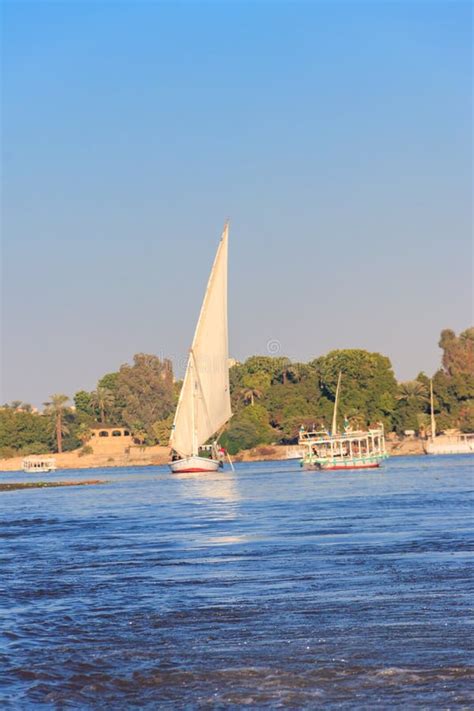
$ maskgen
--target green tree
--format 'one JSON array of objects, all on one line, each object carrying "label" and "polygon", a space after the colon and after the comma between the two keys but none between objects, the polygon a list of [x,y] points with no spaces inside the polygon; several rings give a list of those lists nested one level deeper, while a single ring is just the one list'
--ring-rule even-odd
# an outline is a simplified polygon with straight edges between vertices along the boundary
[{"label": "green tree", "polygon": [[33,448],[40,453],[51,451],[51,437],[48,419],[37,413],[32,413],[19,410],[15,411],[10,408],[0,408],[0,451],[5,452],[10,452],[11,456],[26,453]]},{"label": "green tree", "polygon": [[461,375],[472,375],[474,371],[474,328],[468,328],[457,337],[453,331],[449,329],[442,330],[440,338],[439,345],[443,350],[442,363],[445,372],[450,376]]},{"label": "green tree", "polygon": [[98,387],[107,389],[113,395],[113,401],[109,406],[107,416],[110,423],[119,425],[125,423],[123,419],[123,412],[126,406],[126,403],[119,393],[119,372],[110,372],[101,378],[98,383]]},{"label": "green tree", "polygon": [[260,356],[251,356],[244,362],[243,367],[245,372],[250,374],[263,373],[270,376],[271,380],[276,379],[284,363],[288,362],[288,358],[284,357]]},{"label": "green tree", "polygon": [[[389,358],[377,353],[372,353],[359,349],[333,350],[325,356],[317,359],[312,363],[318,375],[323,396],[334,403],[339,372],[342,371],[342,380],[338,413],[346,413],[348,417],[364,416],[366,426],[382,421],[388,429],[391,429],[396,402],[397,384]],[[338,428],[342,425],[341,414],[339,414]]]},{"label": "green tree", "polygon": [[474,328],[468,328],[457,337],[453,331],[448,329],[442,331],[439,344],[443,350],[442,367],[433,377],[433,387],[435,398],[435,412],[438,432],[441,432],[446,429],[458,428],[464,431],[471,431],[471,412],[474,405]]},{"label": "green tree", "polygon": [[171,413],[166,419],[158,420],[153,424],[152,429],[155,440],[157,443],[163,446],[167,445],[169,441],[174,417],[174,413]]},{"label": "green tree", "polygon": [[98,385],[96,390],[91,395],[91,403],[99,410],[100,423],[104,424],[106,421],[106,417],[112,410],[115,404],[115,400],[113,392],[104,386]]},{"label": "green tree", "polygon": [[73,400],[75,408],[78,415],[82,415],[88,418],[94,418],[96,414],[95,409],[93,402],[93,393],[82,390],[75,393]]},{"label": "green tree", "polygon": [[161,360],[157,356],[144,354],[136,354],[133,360],[133,365],[126,364],[121,367],[118,374],[116,386],[116,395],[124,404],[122,415],[123,422],[133,431],[136,437],[138,432],[145,433],[145,442],[150,445],[157,441],[152,427],[158,420],[162,420],[168,417],[174,409],[175,395],[171,362],[167,360]]},{"label": "green tree", "polygon": [[105,388],[114,394],[116,393],[118,387],[119,379],[119,372],[111,372],[106,374],[100,379],[98,383],[98,387]]},{"label": "green tree", "polygon": [[416,380],[403,382],[398,385],[398,391],[396,397],[397,402],[395,410],[395,422],[397,431],[402,432],[408,429],[419,431],[421,426],[424,431],[426,428],[426,418],[421,416],[426,414],[426,411],[429,405],[429,392],[427,384],[418,379]]},{"label": "green tree", "polygon": [[220,439],[221,444],[228,450],[230,454],[234,454],[243,449],[248,449],[256,446],[260,444],[267,444],[272,442],[275,434],[269,424],[268,414],[265,408],[259,404],[256,404],[252,407],[245,408],[235,415],[232,419],[227,429],[222,435]]}]

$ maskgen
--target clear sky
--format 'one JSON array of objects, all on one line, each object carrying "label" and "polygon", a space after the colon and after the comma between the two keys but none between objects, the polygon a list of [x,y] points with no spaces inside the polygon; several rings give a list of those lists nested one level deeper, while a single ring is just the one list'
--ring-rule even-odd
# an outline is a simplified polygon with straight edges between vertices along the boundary
[{"label": "clear sky", "polygon": [[4,2],[3,7],[3,378],[2,401],[19,399],[39,404],[52,393],[94,388],[97,378],[143,351],[171,357],[180,375],[223,222],[231,218],[229,280],[230,352],[237,359],[274,349],[294,359],[307,360],[335,348],[360,347],[388,354],[400,379],[411,379],[421,370],[431,373],[439,366],[438,336],[443,327],[460,331],[472,324],[472,145],[471,5],[467,2],[137,2]]}]

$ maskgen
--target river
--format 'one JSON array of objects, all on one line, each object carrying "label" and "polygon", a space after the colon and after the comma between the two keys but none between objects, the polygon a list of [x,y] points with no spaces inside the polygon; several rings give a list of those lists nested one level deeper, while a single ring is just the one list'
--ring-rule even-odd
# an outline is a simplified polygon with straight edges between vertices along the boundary
[{"label": "river", "polygon": [[[302,708],[349,709],[385,708],[472,709],[472,640],[469,629],[472,594],[472,457],[393,457],[378,471],[317,473],[301,471],[295,464],[284,462],[238,464],[236,470],[209,475],[171,475],[162,467],[68,471],[37,477],[57,480],[102,479],[108,483],[92,486],[10,491],[0,494],[0,707],[6,709]],[[32,475],[8,473],[0,481],[32,480]]]}]

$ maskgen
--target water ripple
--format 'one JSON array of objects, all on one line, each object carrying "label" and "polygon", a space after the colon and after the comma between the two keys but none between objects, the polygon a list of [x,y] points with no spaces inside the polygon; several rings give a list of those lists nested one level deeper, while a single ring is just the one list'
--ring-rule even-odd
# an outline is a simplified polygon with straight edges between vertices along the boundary
[{"label": "water ripple", "polygon": [[[163,469],[103,471],[102,476],[112,482],[101,487],[75,487],[9,492],[0,496],[0,704],[5,709],[216,708],[472,708],[473,663],[470,624],[472,620],[472,479],[469,460],[462,457],[392,459],[380,472],[309,474],[292,468],[286,463],[240,464],[235,475],[226,472],[208,476],[171,477]],[[73,471],[58,478],[86,476]]]}]

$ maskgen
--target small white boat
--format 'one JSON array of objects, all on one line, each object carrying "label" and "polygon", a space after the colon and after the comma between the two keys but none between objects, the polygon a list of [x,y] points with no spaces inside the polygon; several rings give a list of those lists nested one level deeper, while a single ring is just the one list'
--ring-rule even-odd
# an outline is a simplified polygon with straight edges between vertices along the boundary
[{"label": "small white boat", "polygon": [[[209,279],[201,310],[189,355],[186,371],[171,432],[170,443],[172,458],[169,464],[172,473],[197,472],[214,472],[221,466],[224,454],[215,443],[209,448],[203,446],[225,425],[232,415],[230,397],[229,374],[227,308],[227,279],[228,225],[226,224],[223,231]],[[200,455],[207,450],[210,456],[206,457]]]},{"label": "small white boat", "polygon": [[468,433],[451,436],[445,435],[441,435],[428,441],[425,446],[425,454],[438,455],[469,454],[474,454],[474,433]]},{"label": "small white boat", "polygon": [[430,384],[430,397],[431,419],[431,437],[424,447],[425,454],[433,455],[474,454],[474,433],[469,433],[453,435],[442,435],[436,436],[436,424],[434,410],[433,383],[431,379]]},{"label": "small white boat", "polygon": [[54,457],[48,457],[30,456],[22,459],[22,468],[25,473],[46,473],[51,472],[56,470],[56,462]]}]

